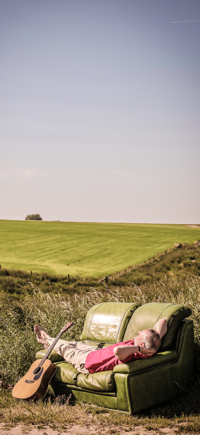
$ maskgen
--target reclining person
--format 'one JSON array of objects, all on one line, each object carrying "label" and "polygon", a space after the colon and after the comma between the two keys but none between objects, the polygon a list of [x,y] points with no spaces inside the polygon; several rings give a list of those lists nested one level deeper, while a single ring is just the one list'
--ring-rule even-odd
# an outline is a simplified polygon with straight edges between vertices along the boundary
[{"label": "reclining person", "polygon": [[[70,342],[59,339],[54,348],[57,353],[64,358],[67,362],[72,364],[80,373],[88,374],[102,371],[111,370],[118,364],[125,363],[136,360],[136,359],[152,357],[158,350],[161,344],[161,339],[167,331],[167,323],[166,319],[160,319],[155,325],[153,329],[147,329],[139,332],[135,339],[111,345],[107,347],[100,349],[81,342]],[[35,324],[34,330],[38,342],[42,344],[47,349],[50,347],[55,339],[49,336],[49,334],[41,327]]]}]

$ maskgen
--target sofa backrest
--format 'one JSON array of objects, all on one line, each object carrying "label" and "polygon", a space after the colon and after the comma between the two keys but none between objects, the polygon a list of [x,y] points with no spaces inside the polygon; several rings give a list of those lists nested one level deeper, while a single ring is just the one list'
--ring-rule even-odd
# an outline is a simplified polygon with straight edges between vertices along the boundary
[{"label": "sofa backrest", "polygon": [[172,347],[179,327],[182,320],[189,316],[191,312],[190,308],[180,305],[169,303],[149,303],[142,306],[135,310],[129,322],[124,335],[123,341],[130,340],[134,339],[137,335],[139,331],[150,328],[153,328],[157,321],[166,317],[168,326],[167,328],[167,332],[162,339],[160,350],[168,349]]},{"label": "sofa backrest", "polygon": [[104,302],[106,303],[101,303],[94,306],[88,311],[85,321],[83,331],[81,336],[81,340],[94,342],[101,343],[115,343],[123,341],[123,338],[126,327],[134,311],[138,308],[139,304],[132,303],[114,302]]}]

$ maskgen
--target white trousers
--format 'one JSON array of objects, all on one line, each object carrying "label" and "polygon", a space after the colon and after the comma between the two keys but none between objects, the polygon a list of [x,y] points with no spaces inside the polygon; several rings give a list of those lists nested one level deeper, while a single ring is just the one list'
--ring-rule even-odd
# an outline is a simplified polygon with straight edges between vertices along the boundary
[{"label": "white trousers", "polygon": [[[88,354],[92,351],[93,351],[97,350],[97,347],[90,346],[84,343],[75,341],[74,342],[70,342],[60,339],[56,344],[54,348],[55,351],[61,356],[69,363],[70,363],[80,372],[85,374],[89,374],[89,372],[85,367],[85,362]],[[53,338],[48,338],[47,340],[50,346],[52,346],[51,345],[55,339]]]}]

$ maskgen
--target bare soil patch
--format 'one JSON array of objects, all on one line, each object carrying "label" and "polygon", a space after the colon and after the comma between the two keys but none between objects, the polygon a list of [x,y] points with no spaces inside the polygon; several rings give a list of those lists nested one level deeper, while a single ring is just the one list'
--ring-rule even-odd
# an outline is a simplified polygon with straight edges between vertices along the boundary
[{"label": "bare soil patch", "polygon": [[110,435],[147,435],[153,435],[157,434],[170,435],[175,435],[177,429],[173,428],[161,428],[158,430],[151,430],[147,429],[142,426],[137,426],[132,430],[124,430],[115,426],[110,426],[110,425],[106,428],[105,426],[93,425],[88,424],[87,426],[75,425],[71,425],[64,429],[55,429],[45,426],[40,428],[32,426],[24,426],[19,424],[14,427],[9,428],[6,424],[0,423],[0,435],[62,435]]}]

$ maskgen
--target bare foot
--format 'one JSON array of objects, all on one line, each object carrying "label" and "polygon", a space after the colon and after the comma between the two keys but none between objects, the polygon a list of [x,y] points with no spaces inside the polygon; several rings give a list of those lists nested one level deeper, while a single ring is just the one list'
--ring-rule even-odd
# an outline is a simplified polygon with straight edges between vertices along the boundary
[{"label": "bare foot", "polygon": [[37,337],[39,338],[46,339],[51,338],[49,334],[40,326],[39,325],[35,325],[34,327],[34,331]]},{"label": "bare foot", "polygon": [[47,341],[43,339],[39,338],[36,336],[37,342],[41,344],[42,344],[45,349],[48,349],[50,345],[49,345],[48,341]]},{"label": "bare foot", "polygon": [[35,331],[37,341],[44,346],[44,348],[48,349],[49,347],[48,338],[51,338],[43,328],[38,325],[35,325],[34,328],[34,333]]}]

